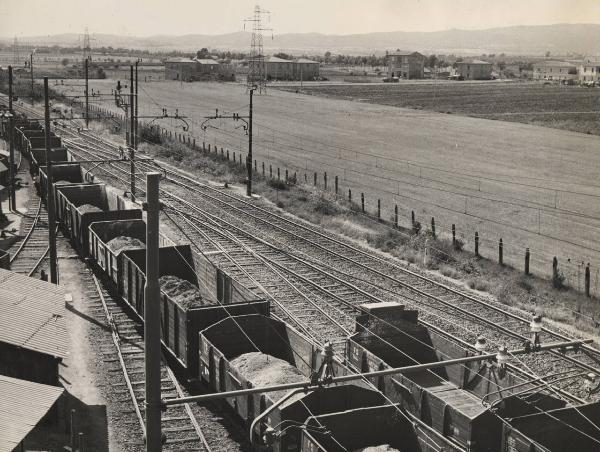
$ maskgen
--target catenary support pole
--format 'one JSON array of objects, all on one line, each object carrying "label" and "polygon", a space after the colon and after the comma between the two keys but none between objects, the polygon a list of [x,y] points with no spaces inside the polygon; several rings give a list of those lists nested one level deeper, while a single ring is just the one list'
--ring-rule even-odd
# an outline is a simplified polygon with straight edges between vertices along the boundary
[{"label": "catenary support pole", "polygon": [[34,82],[33,63],[33,51],[30,55],[30,63],[31,83],[31,104],[33,107],[34,103]]},{"label": "catenary support pole", "polygon": [[85,118],[86,128],[89,128],[89,61],[86,57],[85,62]]},{"label": "catenary support pole", "polygon": [[247,171],[247,192],[246,194],[249,198],[252,194],[252,155],[253,123],[253,93],[256,88],[252,87],[249,92],[250,99],[249,102],[249,110],[248,133],[248,153],[246,161]]},{"label": "catenary support pole", "polygon": [[130,136],[129,140],[130,148],[130,186],[131,198],[135,203],[136,197],[135,174],[135,127],[134,119],[135,117],[134,100],[134,72],[133,65],[130,65],[130,100],[129,104],[130,116],[130,130],[129,134]]},{"label": "catenary support pole", "polygon": [[138,118],[139,114],[138,107],[138,71],[139,59],[137,59],[135,65],[135,131],[134,146],[136,150],[137,148],[139,143],[138,136]]},{"label": "catenary support pole", "polygon": [[57,260],[56,239],[55,209],[54,206],[54,192],[52,189],[52,172],[51,149],[50,124],[49,99],[48,77],[44,77],[44,94],[45,116],[45,154],[47,178],[46,182],[47,210],[48,219],[49,241],[50,275],[50,282],[54,284],[58,284]]},{"label": "catenary support pole", "polygon": [[161,419],[161,373],[160,364],[161,360],[159,286],[158,280],[159,266],[159,185],[161,173],[157,172],[148,172],[146,176],[147,189],[146,198],[147,202],[146,251],[146,273],[144,317],[145,363],[145,390],[146,412],[146,452],[160,452],[162,448]]},{"label": "catenary support pole", "polygon": [[15,174],[14,175],[15,168],[14,145],[14,125],[13,96],[13,75],[12,66],[8,66],[9,88],[9,104],[8,108],[10,113],[8,137],[9,141],[9,180],[10,200],[9,207],[11,210],[16,211]]}]

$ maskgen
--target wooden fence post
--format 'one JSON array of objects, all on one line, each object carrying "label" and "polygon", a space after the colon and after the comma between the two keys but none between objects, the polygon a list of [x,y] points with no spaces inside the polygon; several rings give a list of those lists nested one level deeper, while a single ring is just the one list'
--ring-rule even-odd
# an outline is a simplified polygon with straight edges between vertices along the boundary
[{"label": "wooden fence post", "polygon": [[396,203],[394,212],[394,224],[397,229],[398,225],[398,206]]},{"label": "wooden fence post", "polygon": [[262,165],[262,174],[264,178],[265,175],[265,164],[263,160]]},{"label": "wooden fence post", "polygon": [[590,274],[590,263],[588,262],[586,267],[585,270],[585,294],[589,299],[590,295],[590,285],[591,281]]},{"label": "wooden fence post", "polygon": [[381,221],[381,201],[379,198],[377,201],[377,215],[378,221]]},{"label": "wooden fence post", "polygon": [[529,275],[530,271],[529,272],[530,260],[530,252],[529,248],[526,248],[525,257],[525,266],[524,271],[526,275]]},{"label": "wooden fence post", "polygon": [[415,221],[415,215],[414,211],[415,210],[411,211],[411,225],[414,229]]},{"label": "wooden fence post", "polygon": [[361,208],[363,213],[365,212],[365,208],[364,193],[361,193]]},{"label": "wooden fence post", "polygon": [[272,167],[271,163],[269,166],[270,174],[270,178],[274,177],[273,176]]},{"label": "wooden fence post", "polygon": [[327,188],[327,172],[324,172],[324,189],[326,192]]},{"label": "wooden fence post", "polygon": [[436,239],[436,238],[435,220],[433,216],[431,219],[431,229],[433,238]]},{"label": "wooden fence post", "polygon": [[498,256],[498,260],[500,265],[503,265],[503,240],[501,237],[499,240]]},{"label": "wooden fence post", "polygon": [[337,196],[339,189],[338,180],[338,176],[336,174],[335,179],[335,193]]},{"label": "wooden fence post", "polygon": [[475,256],[479,257],[479,235],[477,231],[475,233]]},{"label": "wooden fence post", "polygon": [[314,172],[314,186],[317,186],[317,172]]},{"label": "wooden fence post", "polygon": [[277,167],[277,180],[280,180],[280,169],[281,168]]},{"label": "wooden fence post", "polygon": [[456,228],[455,224],[452,224],[452,243],[455,248],[456,246]]},{"label": "wooden fence post", "polygon": [[352,200],[352,192],[350,188],[348,190],[348,200],[351,204]]}]

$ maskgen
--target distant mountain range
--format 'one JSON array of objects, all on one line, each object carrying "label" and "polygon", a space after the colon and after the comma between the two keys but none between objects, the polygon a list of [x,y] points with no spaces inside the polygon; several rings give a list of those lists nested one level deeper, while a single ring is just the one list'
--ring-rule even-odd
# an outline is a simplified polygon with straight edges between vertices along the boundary
[{"label": "distant mountain range", "polygon": [[[264,37],[265,53],[283,52],[294,53],[320,54],[325,52],[355,54],[380,54],[388,50],[400,49],[443,54],[461,54],[504,53],[514,55],[542,55],[548,51],[553,55],[564,55],[569,52],[590,55],[600,55],[600,24],[557,24],[540,26],[517,26],[477,30],[454,29],[435,32],[382,32],[346,35],[332,35],[317,33],[290,33]],[[220,35],[206,35],[198,34],[178,36],[157,35],[146,37],[133,37],[93,33],[93,47],[119,47],[165,51],[173,50],[192,51],[205,47],[212,49],[239,51],[249,50],[250,32],[237,32]],[[79,46],[82,38],[76,34],[58,34],[49,36],[39,36],[19,39],[23,42],[44,45]],[[12,44],[11,38],[0,39],[5,44]]]}]

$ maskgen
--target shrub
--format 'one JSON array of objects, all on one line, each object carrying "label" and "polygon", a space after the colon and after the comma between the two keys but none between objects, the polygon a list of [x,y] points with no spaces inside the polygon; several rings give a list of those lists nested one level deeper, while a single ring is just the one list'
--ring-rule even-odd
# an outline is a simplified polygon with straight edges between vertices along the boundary
[{"label": "shrub", "polygon": [[279,179],[268,179],[267,184],[271,187],[278,190],[286,190],[289,188],[288,187],[285,183],[285,182]]},{"label": "shrub", "polygon": [[282,210],[285,206],[283,202],[282,201],[278,201],[277,200],[276,205],[278,208],[282,208]]},{"label": "shrub", "polygon": [[413,224],[413,230],[416,235],[418,235],[420,232],[422,228],[422,226],[420,222],[419,221],[415,221]]},{"label": "shrub", "polygon": [[489,283],[486,281],[480,278],[473,278],[468,281],[468,286],[473,289],[480,291],[488,291],[490,287]]},{"label": "shrub", "polygon": [[455,279],[460,279],[461,275],[459,271],[458,271],[452,267],[445,265],[440,268],[440,270],[441,274],[447,277]]}]

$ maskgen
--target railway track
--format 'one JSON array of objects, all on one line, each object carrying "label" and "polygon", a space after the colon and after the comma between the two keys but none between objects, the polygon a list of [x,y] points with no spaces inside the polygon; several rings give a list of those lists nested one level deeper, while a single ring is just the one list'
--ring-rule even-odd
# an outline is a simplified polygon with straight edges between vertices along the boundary
[{"label": "railway track", "polygon": [[[118,364],[116,371],[120,370],[122,377],[112,388],[121,397],[120,401],[128,401],[122,412],[127,417],[134,413],[141,433],[145,435],[144,399],[145,393],[144,342],[140,327],[112,296],[103,287],[93,271],[88,268],[85,289],[98,320],[109,326],[111,339],[102,345],[105,362]],[[162,415],[163,432],[167,435],[163,450],[171,451],[188,450],[208,452],[214,450],[209,443],[209,439],[213,441],[220,441],[220,432],[211,436],[205,436],[205,431],[197,420],[215,416],[201,407],[187,404],[170,410]],[[163,397],[179,397],[187,395],[168,366],[164,362],[161,366],[161,390]],[[140,446],[142,435],[130,435],[131,446]]]},{"label": "railway track", "polygon": [[43,269],[45,265],[44,260],[49,250],[48,243],[48,219],[46,210],[41,199],[36,196],[33,188],[30,188],[31,192],[27,204],[27,211],[21,220],[20,229],[20,233],[21,239],[15,243],[16,249],[11,255],[10,264],[13,271],[30,276],[34,275],[37,271]]},{"label": "railway track", "polygon": [[[307,224],[298,223],[217,189],[194,182],[174,172],[168,171],[162,195],[182,220],[187,214],[186,229],[193,242],[218,254],[212,257],[219,267],[250,284],[258,282],[267,293],[271,293],[276,315],[293,324],[320,343],[328,339],[339,345],[353,329],[354,318],[362,303],[399,300],[420,311],[422,322],[437,330],[436,325],[462,343],[471,346],[479,334],[496,343],[516,347],[528,339],[529,320],[416,273],[373,253],[348,244]],[[590,348],[573,358],[557,353],[532,356],[514,364],[516,369],[526,378],[553,373],[558,368],[594,370],[598,367],[598,352]],[[573,401],[582,401],[586,394],[581,388],[572,389],[573,383],[568,381],[557,388]],[[564,335],[546,330],[547,340],[564,340]],[[269,233],[268,240],[258,239],[267,225]],[[183,189],[185,198],[172,194]],[[324,252],[313,259],[316,249]],[[234,238],[222,231],[234,231]],[[565,389],[569,389],[577,395],[573,398]],[[363,275],[357,276],[356,267]]]}]

